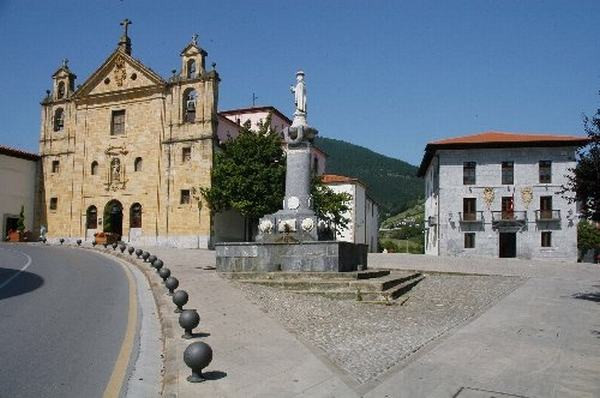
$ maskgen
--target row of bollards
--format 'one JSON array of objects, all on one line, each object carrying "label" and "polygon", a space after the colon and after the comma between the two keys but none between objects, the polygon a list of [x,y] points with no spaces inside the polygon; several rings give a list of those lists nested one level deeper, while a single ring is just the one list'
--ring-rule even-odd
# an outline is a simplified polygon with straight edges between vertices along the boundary
[{"label": "row of bollards", "polygon": [[[134,254],[145,263],[149,263],[156,271],[168,291],[167,295],[172,296],[172,301],[176,307],[174,312],[179,314],[178,322],[184,331],[182,338],[187,339],[194,338],[193,330],[200,324],[200,317],[198,313],[195,309],[184,309],[183,306],[187,304],[189,300],[188,292],[181,290],[176,290],[179,286],[179,280],[173,276],[169,268],[164,267],[164,262],[155,255],[141,249],[136,249],[132,246],[128,246],[123,242],[115,242],[111,244],[105,242],[103,245],[106,250],[111,246],[114,252],[118,248],[123,255],[127,249],[130,256]],[[190,344],[185,350],[183,356],[184,363],[191,369],[192,373],[186,380],[193,383],[202,382],[206,380],[201,371],[208,366],[212,360],[213,353],[211,348],[208,344],[198,341]],[[79,248],[83,243],[81,239],[77,239],[76,243]],[[99,244],[95,239],[91,243],[94,248]],[[65,238],[59,238],[60,245],[65,244]],[[48,240],[44,237],[39,240],[45,244]]]}]

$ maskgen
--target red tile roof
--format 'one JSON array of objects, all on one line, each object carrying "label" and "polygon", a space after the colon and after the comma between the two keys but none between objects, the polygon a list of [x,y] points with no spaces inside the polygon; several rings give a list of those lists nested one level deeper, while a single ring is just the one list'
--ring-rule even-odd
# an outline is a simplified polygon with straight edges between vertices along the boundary
[{"label": "red tile roof", "polygon": [[4,155],[23,159],[36,161],[40,159],[40,155],[29,152],[24,151],[19,149],[6,146],[0,144],[0,154]]},{"label": "red tile roof", "polygon": [[271,113],[278,115],[279,117],[283,119],[291,125],[293,121],[290,119],[280,111],[276,108],[272,106],[255,106],[257,107],[240,108],[236,109],[226,110],[218,112],[220,115],[227,116],[233,116],[241,114],[256,113],[262,112]]},{"label": "red tile roof", "polygon": [[517,133],[497,131],[486,131],[481,133],[433,141],[427,144],[425,149],[425,153],[417,174],[419,176],[423,177],[436,150],[441,149],[461,149],[484,148],[536,147],[577,147],[585,145],[589,142],[589,138],[583,136],[548,134]]},{"label": "red tile roof", "polygon": [[357,178],[340,175],[332,174],[325,174],[321,175],[321,180],[324,184],[337,183],[351,183],[360,182]]}]

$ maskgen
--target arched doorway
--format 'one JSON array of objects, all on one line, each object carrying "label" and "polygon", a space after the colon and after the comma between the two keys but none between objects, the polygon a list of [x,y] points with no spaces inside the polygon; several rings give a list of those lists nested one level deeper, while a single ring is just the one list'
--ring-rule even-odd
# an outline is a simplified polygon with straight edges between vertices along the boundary
[{"label": "arched doorway", "polygon": [[115,200],[111,200],[105,205],[104,211],[103,232],[109,232],[114,233],[118,235],[118,239],[120,240],[122,235],[123,206],[119,201]]}]

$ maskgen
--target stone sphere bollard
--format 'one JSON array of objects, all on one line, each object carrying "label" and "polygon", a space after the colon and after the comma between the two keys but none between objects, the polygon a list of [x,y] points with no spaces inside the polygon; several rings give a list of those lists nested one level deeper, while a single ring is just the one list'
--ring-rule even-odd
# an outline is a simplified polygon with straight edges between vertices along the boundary
[{"label": "stone sphere bollard", "polygon": [[64,245],[62,244],[66,241],[65,240],[64,238],[60,238],[60,240],[59,240],[61,245]]},{"label": "stone sphere bollard", "polygon": [[150,255],[147,260],[148,260],[149,263],[152,264],[157,260],[157,256],[153,255]]},{"label": "stone sphere bollard", "polygon": [[133,246],[129,246],[127,250],[128,250],[129,255],[132,255],[133,254],[135,250]]},{"label": "stone sphere bollard", "polygon": [[44,237],[42,240],[42,241],[45,245],[47,242],[47,238]]},{"label": "stone sphere bollard", "polygon": [[78,246],[81,246],[82,240],[81,239],[77,239],[76,243],[77,243]]},{"label": "stone sphere bollard", "polygon": [[160,271],[164,264],[162,260],[158,259],[154,260],[156,261],[153,261],[152,265],[156,270],[158,272]]},{"label": "stone sphere bollard", "polygon": [[177,307],[174,312],[177,313],[181,313],[183,310],[183,306],[188,303],[189,297],[187,292],[183,290],[177,290],[173,295],[172,300],[173,302]]},{"label": "stone sphere bollard", "polygon": [[179,317],[179,325],[183,328],[185,332],[182,336],[182,338],[187,339],[193,338],[192,330],[197,327],[200,321],[200,317],[196,310],[183,310]]},{"label": "stone sphere bollard", "polygon": [[106,250],[108,246],[108,243],[105,242],[103,245]]},{"label": "stone sphere bollard", "polygon": [[179,286],[179,282],[177,278],[173,277],[168,277],[165,281],[165,285],[169,291],[168,295],[171,296],[173,295],[173,291]]},{"label": "stone sphere bollard", "polygon": [[170,278],[171,272],[168,268],[164,267],[158,271],[159,276],[163,279],[163,283],[169,276]]},{"label": "stone sphere bollard", "polygon": [[127,248],[127,246],[126,245],[122,243],[123,244],[120,244],[119,248],[121,252],[121,253],[125,253],[124,252]]},{"label": "stone sphere bollard", "polygon": [[116,250],[117,246],[118,248],[118,243],[116,242],[115,241],[112,245],[113,250]]},{"label": "stone sphere bollard", "polygon": [[95,247],[97,244],[96,240],[93,240],[92,242],[92,246]]},{"label": "stone sphere bollard", "polygon": [[138,259],[142,256],[143,252],[141,249],[137,249],[135,252],[136,255]]},{"label": "stone sphere bollard", "polygon": [[184,352],[184,362],[192,371],[191,375],[187,377],[188,382],[195,383],[202,382],[206,380],[202,374],[202,370],[208,366],[212,360],[213,354],[211,347],[207,344],[203,342],[194,342],[187,347]]},{"label": "stone sphere bollard", "polygon": [[146,251],[144,251],[141,256],[144,261],[145,263],[146,261],[150,255],[150,253]]}]

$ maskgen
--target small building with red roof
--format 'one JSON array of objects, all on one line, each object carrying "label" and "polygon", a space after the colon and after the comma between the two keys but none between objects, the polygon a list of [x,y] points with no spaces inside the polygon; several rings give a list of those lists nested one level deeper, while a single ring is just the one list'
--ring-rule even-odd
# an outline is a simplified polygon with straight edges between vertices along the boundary
[{"label": "small building with red roof", "polygon": [[576,230],[577,216],[575,203],[571,203],[559,193],[566,180],[569,169],[575,166],[577,148],[588,143],[588,138],[574,135],[520,133],[496,131],[488,131],[480,133],[438,140],[428,143],[417,174],[425,179],[425,254],[445,256],[480,255],[497,257],[548,258],[576,261],[577,255],[577,243]]}]

